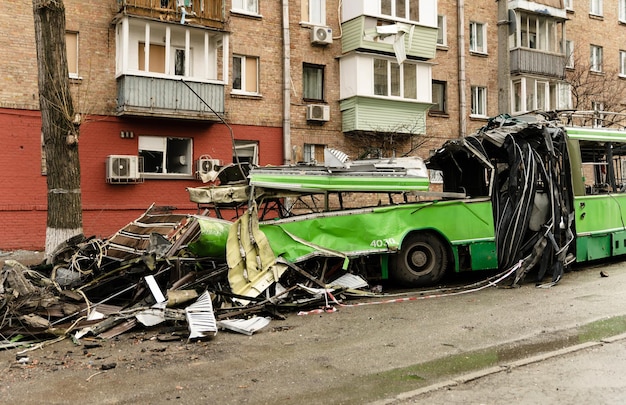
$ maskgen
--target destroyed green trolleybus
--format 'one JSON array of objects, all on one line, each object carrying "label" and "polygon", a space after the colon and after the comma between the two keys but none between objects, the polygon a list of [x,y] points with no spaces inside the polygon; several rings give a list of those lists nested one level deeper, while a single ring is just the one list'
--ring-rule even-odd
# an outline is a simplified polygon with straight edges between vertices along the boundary
[{"label": "destroyed green trolleybus", "polygon": [[[368,279],[392,279],[404,286],[433,286],[448,272],[517,268],[512,282],[517,283],[531,270],[536,270],[538,281],[550,276],[550,283],[557,282],[569,264],[626,254],[626,131],[599,127],[597,114],[587,120],[588,114],[554,113],[519,117],[497,116],[473,135],[447,142],[424,163],[443,176],[442,190],[432,192],[426,169],[414,160],[402,158],[351,162],[345,158],[327,159],[324,167],[303,165],[251,169],[245,186],[224,184],[188,190],[192,201],[214,207],[224,202],[233,206],[247,201],[245,212],[230,226],[225,251],[229,266],[229,280],[235,293],[250,296],[258,294],[281,277],[287,267],[296,268],[303,274],[323,279],[338,270],[359,274]],[[201,221],[205,234],[191,248],[201,255],[204,246],[214,244],[211,220]],[[352,199],[360,204],[349,208],[345,202]]]}]

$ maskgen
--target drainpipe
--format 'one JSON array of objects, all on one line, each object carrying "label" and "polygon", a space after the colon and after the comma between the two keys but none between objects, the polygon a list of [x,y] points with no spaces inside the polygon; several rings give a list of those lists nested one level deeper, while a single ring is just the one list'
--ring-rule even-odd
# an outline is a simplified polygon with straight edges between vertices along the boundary
[{"label": "drainpipe", "polygon": [[290,43],[289,20],[289,0],[282,0],[282,17],[283,39],[283,152],[284,164],[287,165],[291,163],[291,154],[290,109]]},{"label": "drainpipe", "polygon": [[458,48],[458,82],[459,104],[459,133],[460,137],[466,137],[466,127],[467,108],[466,91],[465,41],[464,5],[464,0],[458,0],[457,9]]},{"label": "drainpipe", "polygon": [[503,0],[498,0],[498,20],[497,24],[498,30],[498,114],[510,113],[510,58],[508,42],[509,28],[507,1]]}]

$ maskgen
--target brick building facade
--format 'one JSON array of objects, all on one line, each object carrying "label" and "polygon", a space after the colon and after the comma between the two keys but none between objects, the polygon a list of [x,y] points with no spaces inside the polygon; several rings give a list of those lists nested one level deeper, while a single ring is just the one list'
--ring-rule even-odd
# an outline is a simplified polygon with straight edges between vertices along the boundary
[{"label": "brick building facade", "polygon": [[[79,143],[85,234],[107,237],[153,204],[172,206],[183,212],[196,212],[184,189],[203,185],[196,175],[198,159],[209,157],[227,165],[236,157],[262,165],[321,160],[324,146],[340,149],[354,158],[378,153],[386,156],[410,154],[426,157],[445,140],[473,132],[498,112],[498,3],[493,1],[287,0],[283,1],[201,0],[65,0],[69,74],[76,108],[83,118]],[[573,104],[564,91],[576,69],[589,62],[600,63],[593,75],[614,80],[619,106],[626,62],[621,39],[626,29],[626,1],[539,0],[535,2],[507,1],[510,57],[514,58],[510,76],[511,112],[561,108]],[[0,2],[0,19],[5,45],[0,50],[3,75],[0,96],[0,174],[5,190],[0,198],[0,249],[40,249],[45,245],[46,181],[42,151],[32,1]],[[144,157],[142,181],[106,181],[111,169],[105,164],[111,155]],[[587,109],[601,105],[601,96],[574,106]],[[564,48],[574,50],[573,68]],[[569,68],[561,71],[553,67],[567,60]],[[527,67],[524,60],[538,60],[540,65]]]}]

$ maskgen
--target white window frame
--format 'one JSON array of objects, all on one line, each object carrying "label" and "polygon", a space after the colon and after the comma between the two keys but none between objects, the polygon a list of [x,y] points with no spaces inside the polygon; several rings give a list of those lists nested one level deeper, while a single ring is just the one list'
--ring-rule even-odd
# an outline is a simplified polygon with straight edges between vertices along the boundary
[{"label": "white window frame", "polygon": [[624,23],[626,23],[626,0],[617,0],[619,1],[618,6],[618,21]]},{"label": "white window frame", "polygon": [[[323,155],[326,145],[322,144],[313,144],[305,143],[303,149],[303,161],[307,163],[311,163],[320,164],[324,163],[324,155]],[[320,158],[321,159],[317,159],[316,156]]]},{"label": "white window frame", "polygon": [[446,47],[448,45],[447,42],[447,20],[445,15],[438,15],[437,18],[437,26],[438,30],[437,43],[438,46]]},{"label": "white window frame", "polygon": [[626,51],[624,50],[619,50],[619,76],[622,77],[626,77]]},{"label": "white window frame", "polygon": [[[485,23],[482,23],[473,21],[469,23],[470,37],[470,42],[469,46],[470,52],[481,54],[487,54],[487,39],[486,34],[487,32]],[[479,43],[479,39],[482,39],[481,43]]]},{"label": "white window frame", "polygon": [[564,0],[564,8],[567,10],[573,10],[573,1],[575,0]]},{"label": "white window frame", "polygon": [[[140,135],[138,138],[138,155],[143,157],[144,166],[142,174],[147,178],[163,178],[182,177],[187,178],[193,175],[193,138],[184,138],[164,136],[156,136]],[[162,154],[161,161],[157,171],[147,171],[155,161],[149,158],[146,154],[152,152]]]},{"label": "white window frame", "polygon": [[590,5],[589,14],[597,16],[603,16],[603,0],[590,0]]},{"label": "white window frame", "polygon": [[[372,79],[373,88],[372,89],[372,94],[381,97],[395,98],[396,99],[400,98],[406,100],[417,100],[418,88],[417,65],[415,64],[405,62],[399,65],[393,60],[377,58],[372,58],[372,64],[378,62],[386,62],[386,94],[376,94],[376,77],[374,65],[372,69],[374,76]],[[415,69],[415,84],[416,88],[412,90],[412,94],[414,97],[407,96],[408,92],[407,83],[405,83],[406,74],[405,69]],[[392,87],[392,68],[399,69],[399,94],[395,95],[392,95],[393,88]]]},{"label": "white window frame", "polygon": [[566,62],[565,67],[568,68],[572,69],[575,67],[574,48],[574,41],[570,40],[566,40],[565,42],[565,46],[564,53],[565,51]]},{"label": "white window frame", "polygon": [[[398,0],[379,0],[381,15],[384,16],[391,17],[396,19],[419,22],[418,20],[411,20],[411,7],[413,6],[418,8],[417,13],[419,17],[419,1],[411,0],[404,0],[406,16],[398,16],[396,5]],[[391,14],[383,14],[382,9],[382,1],[390,1]],[[365,0],[368,1],[373,1],[371,0]]]},{"label": "white window frame", "polygon": [[[233,81],[235,78],[235,66],[234,59],[237,58],[241,60],[240,85],[240,89],[235,88],[234,82],[233,85],[232,92],[238,94],[247,94],[258,95],[260,83],[259,82],[260,77],[259,72],[259,66],[260,62],[258,57],[242,55],[234,54],[233,57]],[[256,89],[252,90],[246,90],[249,83],[246,83],[247,71],[248,65],[247,61],[253,58],[256,62]]]},{"label": "white window frame", "polygon": [[487,117],[487,87],[481,86],[471,86],[471,110],[470,116],[475,117]]},{"label": "white window frame", "polygon": [[256,166],[259,165],[258,151],[259,145],[257,141],[235,140],[235,143],[233,157],[233,163],[238,163],[237,160],[238,157],[242,164],[248,161],[250,165]]},{"label": "white window frame", "polygon": [[232,11],[239,13],[255,15],[259,15],[259,0],[232,0]]},{"label": "white window frame", "polygon": [[326,26],[326,0],[303,0],[301,5],[301,9],[302,17],[303,22],[314,25]]},{"label": "white window frame", "polygon": [[591,107],[594,112],[597,111],[601,113],[598,115],[598,118],[594,118],[592,126],[595,128],[600,128],[604,126],[604,114],[601,114],[604,110],[604,106],[603,102],[593,101],[591,103]]},{"label": "white window frame", "polygon": [[603,47],[595,45],[590,45],[590,70],[593,72],[597,72],[599,73],[603,71]]}]

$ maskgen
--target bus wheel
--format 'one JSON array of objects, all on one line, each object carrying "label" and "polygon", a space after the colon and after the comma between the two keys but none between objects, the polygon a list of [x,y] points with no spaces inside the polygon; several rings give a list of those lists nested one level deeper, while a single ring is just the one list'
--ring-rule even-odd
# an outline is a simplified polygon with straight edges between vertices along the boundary
[{"label": "bus wheel", "polygon": [[403,243],[400,252],[395,255],[391,256],[390,267],[390,275],[393,280],[403,285],[413,287],[428,286],[437,283],[444,275],[448,264],[447,251],[444,245],[439,238],[431,234],[425,233],[415,233],[407,237]]}]

